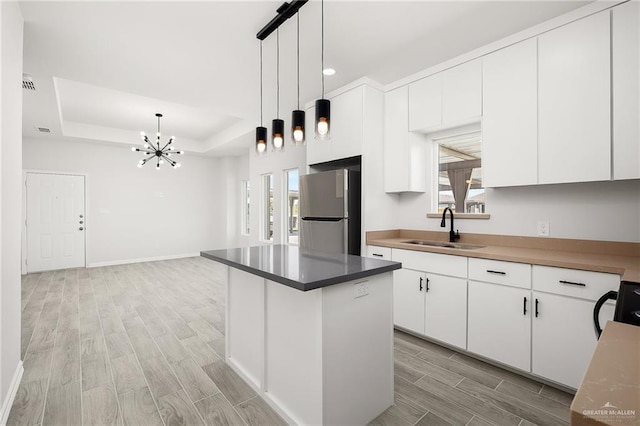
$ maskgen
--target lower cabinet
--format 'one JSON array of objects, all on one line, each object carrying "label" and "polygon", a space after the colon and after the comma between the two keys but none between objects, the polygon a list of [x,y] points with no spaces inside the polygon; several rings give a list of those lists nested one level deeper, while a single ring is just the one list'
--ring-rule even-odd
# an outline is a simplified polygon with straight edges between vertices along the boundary
[{"label": "lower cabinet", "polygon": [[526,371],[530,371],[531,335],[531,317],[530,306],[531,290],[481,282],[470,281],[469,286],[468,315],[468,350],[477,354]]},{"label": "lower cabinet", "polygon": [[394,271],[394,325],[413,332],[418,333],[466,350],[467,322],[467,284],[466,279],[445,276],[406,269]]},{"label": "lower cabinet", "polygon": [[[575,388],[579,386],[595,349],[597,342],[593,322],[593,312],[594,302],[560,295],[533,292],[532,359],[532,373]],[[601,311],[601,325],[613,317],[613,304],[605,304]]]}]

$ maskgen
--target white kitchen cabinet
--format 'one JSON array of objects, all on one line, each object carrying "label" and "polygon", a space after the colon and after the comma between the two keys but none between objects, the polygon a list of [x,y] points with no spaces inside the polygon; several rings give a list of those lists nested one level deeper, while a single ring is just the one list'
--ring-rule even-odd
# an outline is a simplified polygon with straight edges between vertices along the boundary
[{"label": "white kitchen cabinet", "polygon": [[613,97],[612,101],[613,115],[613,179],[635,179],[640,178],[640,70],[640,4],[634,0],[616,7],[612,9],[612,67]]},{"label": "white kitchen cabinet", "polygon": [[315,113],[315,108],[307,109],[306,125],[310,130],[307,139],[307,164],[312,165],[324,162],[347,158],[362,155],[366,131],[365,128],[381,128],[380,121],[383,105],[383,96],[378,90],[366,85],[360,85],[331,98],[330,138],[326,140],[316,139],[314,131]]},{"label": "white kitchen cabinet", "polygon": [[394,271],[393,310],[394,325],[420,334],[424,334],[425,326],[425,308],[424,287],[426,283],[426,278],[423,272],[403,268],[399,270]]},{"label": "white kitchen cabinet", "polygon": [[483,183],[484,187],[499,187],[537,184],[538,177],[537,164],[538,137],[537,108],[537,39],[533,38],[482,57],[483,102],[482,133],[482,161]]},{"label": "white kitchen cabinet", "polygon": [[417,81],[410,84],[408,89],[409,103],[409,131],[415,131],[442,125],[442,73],[437,73]]},{"label": "white kitchen cabinet", "polygon": [[408,131],[408,120],[409,110],[408,97],[409,89],[406,85],[397,89],[385,93],[384,100],[385,104],[384,125],[384,174],[385,192],[426,192],[426,143],[420,135]]},{"label": "white kitchen cabinet", "polygon": [[538,146],[539,184],[608,180],[611,178],[611,134],[610,27],[610,11],[604,11],[542,34],[538,39],[539,101],[539,139]]},{"label": "white kitchen cabinet", "polygon": [[425,294],[425,335],[437,340],[453,345],[462,349],[466,349],[467,329],[467,279],[458,278],[426,273]]},{"label": "white kitchen cabinet", "polygon": [[[579,386],[595,349],[597,341],[593,323],[593,315],[594,301],[575,298],[559,295],[533,291],[532,357],[532,373],[574,388]],[[613,317],[613,304],[605,304],[601,311],[601,325]]]},{"label": "white kitchen cabinet", "polygon": [[482,114],[482,76],[480,59],[476,59],[414,82],[409,85],[409,130],[414,131],[437,130],[443,128],[454,127],[479,121]]},{"label": "white kitchen cabinet", "polygon": [[468,290],[468,350],[477,354],[525,371],[530,371],[531,354],[531,290],[475,281],[469,281]]},{"label": "white kitchen cabinet", "polygon": [[391,260],[391,248],[371,245],[367,245],[365,253],[367,257],[380,259],[383,260]]}]

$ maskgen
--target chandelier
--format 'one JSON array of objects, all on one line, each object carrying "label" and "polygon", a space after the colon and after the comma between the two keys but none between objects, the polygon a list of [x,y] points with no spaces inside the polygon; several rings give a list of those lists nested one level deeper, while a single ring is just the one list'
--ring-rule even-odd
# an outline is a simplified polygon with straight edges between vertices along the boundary
[{"label": "chandelier", "polygon": [[174,136],[170,137],[168,142],[161,148],[160,140],[161,136],[160,125],[160,119],[163,115],[160,113],[156,113],[156,115],[158,122],[155,145],[150,141],[144,131],[140,133],[142,139],[144,143],[143,148],[131,147],[132,151],[137,152],[141,152],[148,157],[143,159],[138,162],[138,167],[140,168],[150,161],[156,158],[156,170],[159,170],[161,164],[168,163],[174,168],[179,168],[181,164],[169,158],[172,154],[183,154],[185,151],[175,151],[175,147],[172,145],[175,140]]}]

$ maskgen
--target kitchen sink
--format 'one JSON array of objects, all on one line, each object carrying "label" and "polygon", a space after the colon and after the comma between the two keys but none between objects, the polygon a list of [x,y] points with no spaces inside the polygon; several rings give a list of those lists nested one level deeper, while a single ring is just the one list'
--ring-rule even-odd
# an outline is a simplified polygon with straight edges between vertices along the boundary
[{"label": "kitchen sink", "polygon": [[486,246],[467,244],[459,243],[443,242],[429,241],[415,240],[407,241],[404,243],[425,246],[427,246],[461,249],[470,250],[482,248],[486,247]]}]

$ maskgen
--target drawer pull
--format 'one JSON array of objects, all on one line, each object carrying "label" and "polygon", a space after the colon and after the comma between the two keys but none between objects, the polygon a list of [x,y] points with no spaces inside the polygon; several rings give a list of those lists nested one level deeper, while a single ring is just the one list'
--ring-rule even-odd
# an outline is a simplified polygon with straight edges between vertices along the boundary
[{"label": "drawer pull", "polygon": [[423,288],[423,279],[421,276],[419,280],[420,284],[419,287],[419,291],[422,292]]},{"label": "drawer pull", "polygon": [[380,257],[384,257],[383,254],[376,253],[372,253],[373,256]]},{"label": "drawer pull", "polygon": [[537,318],[539,315],[539,301],[536,297],[535,302],[535,317]]},{"label": "drawer pull", "polygon": [[487,273],[502,275],[506,275],[506,272],[500,271],[490,270],[486,270]]},{"label": "drawer pull", "polygon": [[559,280],[559,283],[564,284],[573,285],[577,286],[586,287],[586,284],[577,282],[573,282],[564,280]]},{"label": "drawer pull", "polygon": [[426,292],[430,291],[429,290],[429,278],[427,278],[426,281]]},{"label": "drawer pull", "polygon": [[528,298],[524,297],[523,304],[523,315],[526,315],[527,311],[527,299]]}]

